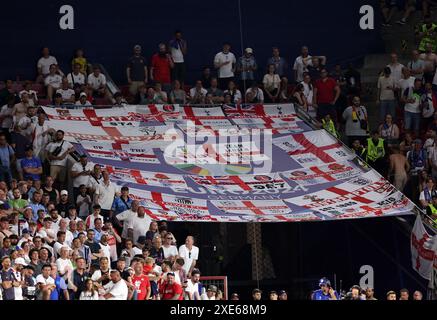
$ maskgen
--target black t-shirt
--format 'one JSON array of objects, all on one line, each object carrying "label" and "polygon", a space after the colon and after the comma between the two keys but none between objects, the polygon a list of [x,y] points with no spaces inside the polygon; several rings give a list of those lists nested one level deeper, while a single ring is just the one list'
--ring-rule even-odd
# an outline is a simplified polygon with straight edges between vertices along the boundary
[{"label": "black t-shirt", "polygon": [[146,61],[144,57],[140,56],[138,57],[134,56],[129,59],[128,66],[130,69],[130,77],[132,81],[144,81],[145,79],[145,71],[144,69],[146,65]]},{"label": "black t-shirt", "polygon": [[[8,270],[2,270],[0,274],[0,275],[2,282],[11,281],[11,282],[15,281],[15,279],[13,273],[13,269],[11,268]],[[12,286],[11,288],[7,289],[3,289],[3,300],[14,300],[15,298],[14,287]]]},{"label": "black t-shirt", "polygon": [[53,187],[51,191],[48,191],[44,186],[43,188],[42,187],[43,191],[43,192],[49,194],[49,197],[50,201],[55,202],[57,201],[57,194],[55,189]]},{"label": "black t-shirt", "polygon": [[88,272],[83,272],[83,274],[79,274],[76,269],[73,273],[73,283],[77,288],[77,292],[73,293],[73,299],[75,300],[79,300],[80,295],[83,290],[84,290],[85,286],[85,281],[92,277],[90,275]]},{"label": "black t-shirt", "polygon": [[64,217],[66,216],[68,212],[68,208],[72,205],[70,202],[64,203],[64,204],[60,202],[57,206],[56,204],[56,209],[61,216]]}]

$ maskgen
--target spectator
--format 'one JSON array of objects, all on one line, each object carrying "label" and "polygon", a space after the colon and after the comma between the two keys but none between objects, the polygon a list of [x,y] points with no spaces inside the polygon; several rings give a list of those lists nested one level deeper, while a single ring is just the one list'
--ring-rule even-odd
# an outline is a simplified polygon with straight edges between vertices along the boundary
[{"label": "spectator", "polygon": [[252,291],[252,300],[257,301],[261,301],[262,299],[262,291],[259,289],[257,288]]},{"label": "spectator", "polygon": [[150,74],[150,80],[152,81],[161,83],[163,91],[170,92],[171,88],[171,70],[174,66],[174,63],[169,53],[168,53],[166,45],[160,42],[159,46],[159,51],[152,56]]},{"label": "spectator", "polygon": [[210,88],[207,91],[207,95],[211,95],[212,100],[213,104],[218,104],[223,102],[224,100],[224,94],[222,90],[218,87],[218,82],[217,78],[211,78]]},{"label": "spectator", "polygon": [[101,209],[100,205],[95,204],[93,207],[93,211],[92,214],[87,217],[86,216],[85,224],[87,229],[94,229],[95,225],[94,226],[95,219],[99,219],[103,220],[104,218],[101,214],[100,216],[101,210]]},{"label": "spectator", "polygon": [[416,8],[423,11],[423,16],[426,16],[425,17],[429,15],[429,4],[427,0],[419,2],[413,1],[405,1],[405,5],[403,17],[398,21],[396,23],[400,25],[405,25],[407,22],[407,20],[411,14],[413,12],[417,9]]},{"label": "spectator", "polygon": [[253,55],[253,48],[246,48],[243,56],[239,58],[237,64],[236,68],[236,72],[240,74],[240,86],[244,91],[255,79],[255,73],[257,70],[257,63],[255,58]]},{"label": "spectator", "polygon": [[14,104],[19,102],[20,101],[20,97],[16,94],[16,90],[14,88],[14,84],[13,80],[7,79],[5,81],[5,86],[4,88],[0,90],[0,105],[2,106],[6,104],[10,96],[14,97]]},{"label": "spectator", "polygon": [[380,1],[381,9],[383,17],[382,27],[391,27],[392,25],[390,22],[397,7],[397,3],[396,1],[388,0],[383,0],[385,1]]},{"label": "spectator", "polygon": [[110,93],[107,89],[106,87],[107,83],[106,76],[102,73],[100,68],[98,64],[93,66],[93,71],[88,77],[87,81],[88,87],[92,92],[92,96],[95,97],[104,97],[108,99],[111,99],[112,97]]},{"label": "spectator", "polygon": [[281,290],[279,293],[279,300],[285,301],[288,300],[288,296],[286,291],[285,290]]},{"label": "spectator", "polygon": [[15,159],[15,153],[12,147],[7,143],[5,134],[1,133],[0,134],[0,180],[5,182],[9,184],[10,183],[12,178],[11,169],[11,164]]},{"label": "spectator", "polygon": [[[302,83],[300,83],[296,85],[291,96],[291,101],[308,113],[309,109],[308,108],[308,103],[305,96],[304,91],[304,87]],[[326,115],[329,116],[329,114]]]},{"label": "spectator", "polygon": [[408,301],[409,299],[409,293],[408,289],[404,289],[406,288],[400,290],[400,296],[399,300],[401,301],[402,300]]},{"label": "spectator", "polygon": [[248,88],[245,94],[245,99],[246,103],[254,103],[263,104],[264,102],[264,95],[262,90],[258,87],[258,83],[257,82],[253,82],[250,87],[251,88]]},{"label": "spectator", "polygon": [[413,50],[411,56],[412,60],[408,62],[407,66],[410,70],[411,71],[411,75],[415,77],[416,79],[423,80],[423,74],[425,66],[425,62],[424,61],[420,59],[420,54],[418,50]]},{"label": "spectator", "polygon": [[14,125],[19,123],[20,120],[26,116],[29,106],[30,108],[29,98],[27,94],[23,93],[22,97],[20,102],[14,105],[12,112],[13,120]]},{"label": "spectator", "polygon": [[420,105],[421,105],[422,115],[422,122],[421,127],[429,128],[434,119],[434,114],[437,107],[437,97],[432,88],[432,84],[430,83],[425,83],[425,87],[424,91],[425,91],[422,95]]},{"label": "spectator", "polygon": [[23,176],[26,180],[30,178],[34,181],[40,181],[43,172],[41,160],[33,155],[33,148],[30,146],[26,146],[25,151],[25,158],[21,159],[21,163],[20,165],[23,172]]},{"label": "spectator", "polygon": [[308,47],[304,46],[303,46],[301,50],[301,55],[295,59],[294,66],[293,65],[294,74],[294,78],[296,82],[300,82],[303,81],[303,74],[308,71],[308,66],[312,64],[312,58],[309,54],[309,52]]},{"label": "spectator", "polygon": [[154,92],[153,102],[156,104],[162,104],[167,103],[168,99],[167,97],[167,93],[163,91],[162,90],[161,84],[158,82],[156,82],[154,88],[155,91]]},{"label": "spectator", "polygon": [[113,97],[114,97],[115,103],[114,101],[113,107],[123,107],[127,106],[128,102],[127,101],[123,96],[121,92],[116,92]]},{"label": "spectator", "polygon": [[139,90],[140,86],[147,84],[148,80],[148,73],[146,60],[141,54],[142,49],[140,45],[135,45],[133,49],[134,54],[129,60],[126,70],[127,78],[129,86],[129,91],[132,96],[136,96]]},{"label": "spectator", "polygon": [[107,300],[127,300],[128,294],[128,288],[125,281],[121,277],[121,273],[117,270],[111,270],[110,274],[111,282],[110,282],[104,287],[105,291],[103,298]]},{"label": "spectator", "polygon": [[50,276],[51,272],[51,264],[47,264],[42,267],[42,273],[36,277],[37,289],[37,300],[50,300],[50,297],[52,293],[56,288],[55,280]]},{"label": "spectator", "polygon": [[71,64],[73,70],[75,65],[79,65],[80,67],[80,71],[85,77],[87,74],[89,65],[87,60],[85,56],[84,57],[84,53],[83,49],[77,49],[75,52],[74,59],[73,57]]},{"label": "spectator", "polygon": [[32,84],[30,81],[26,81],[24,84],[22,92],[21,90],[18,95],[21,100],[22,95],[25,93],[28,95],[29,99],[29,105],[34,106],[38,104],[38,100],[37,93],[36,91],[32,90]]},{"label": "spectator", "polygon": [[187,285],[185,289],[185,293],[186,299],[184,300],[201,300],[202,286],[200,282],[200,271],[196,269],[194,269],[189,280],[188,279]]},{"label": "spectator", "polygon": [[164,241],[164,243],[162,247],[164,254],[164,258],[170,260],[170,261],[174,261],[178,255],[178,250],[176,246],[174,244],[173,246],[174,237],[172,233],[168,232],[165,236]]},{"label": "spectator", "polygon": [[434,82],[433,80],[435,72],[435,70],[437,62],[437,56],[433,51],[433,47],[431,44],[427,44],[426,46],[425,44],[425,52],[420,54],[420,59],[424,61],[425,62],[424,69],[424,81],[427,82]]},{"label": "spectator", "polygon": [[[126,240],[128,237],[129,222],[133,217],[137,216],[138,206],[139,208],[139,203],[137,200],[133,200],[130,204],[130,208],[120,213],[116,213],[116,212],[114,221],[115,225],[122,229],[121,237]],[[114,204],[113,207],[114,209]]]},{"label": "spectator", "polygon": [[397,189],[402,192],[408,180],[408,176],[407,173],[409,172],[410,168],[409,162],[408,162],[406,157],[400,151],[399,146],[395,146],[391,148],[393,153],[389,157],[389,161],[390,165],[389,170],[389,177],[392,177],[392,182]]},{"label": "spectator", "polygon": [[319,283],[319,285],[320,289],[314,291],[311,297],[311,300],[338,300],[339,296],[337,292],[331,287],[331,285],[330,281],[326,278],[322,278]]},{"label": "spectator", "polygon": [[144,269],[144,263],[141,261],[137,261],[134,265],[134,275],[132,278],[132,283],[134,284],[136,292],[137,295],[136,300],[149,300],[151,295],[151,285],[148,276],[143,273]]},{"label": "spectator", "polygon": [[198,80],[197,79],[195,87],[190,89],[189,99],[191,104],[202,104],[205,102],[205,98],[207,94],[208,93],[206,89],[204,89],[202,85],[202,81]]},{"label": "spectator", "polygon": [[227,94],[230,96],[230,104],[240,104],[242,101],[242,96],[240,90],[238,90],[234,81],[230,81],[228,85],[228,86],[227,90],[224,91],[224,95],[228,95]]},{"label": "spectator", "polygon": [[79,189],[81,185],[88,185],[90,182],[90,176],[94,166],[93,162],[88,162],[88,158],[86,154],[81,154],[79,162],[74,163],[71,169],[71,175],[73,182],[73,200],[75,204],[78,194],[79,196]]},{"label": "spectator", "polygon": [[195,246],[194,245],[194,237],[190,236],[188,236],[185,241],[185,244],[180,247],[179,250],[179,256],[184,259],[184,263],[183,268],[187,274],[191,274],[191,273],[195,266],[196,266],[199,255],[199,248]]},{"label": "spectator", "polygon": [[98,292],[94,287],[94,285],[93,280],[89,279],[88,278],[85,282],[84,290],[82,291],[80,295],[79,300],[99,300]]},{"label": "spectator", "polygon": [[378,91],[376,103],[379,104],[380,110],[380,120],[382,121],[387,114],[389,114],[395,118],[396,116],[396,102],[394,93],[395,93],[397,83],[396,85],[394,78],[391,75],[391,69],[388,67],[384,67],[384,75],[379,78],[377,87]]},{"label": "spectator", "polygon": [[423,299],[423,294],[419,291],[415,291],[413,295],[413,300],[414,300],[418,301]]},{"label": "spectator", "polygon": [[86,81],[86,74],[82,73],[81,70],[81,64],[77,63],[75,63],[72,68],[74,70],[68,74],[66,78],[70,88],[73,89],[77,84],[81,87],[85,85]]},{"label": "spectator", "polygon": [[288,68],[287,62],[284,58],[280,56],[280,52],[279,48],[273,46],[272,51],[272,57],[269,58],[267,62],[267,70],[269,66],[269,65],[273,64],[275,68],[275,74],[278,74],[280,78],[285,77],[287,72],[287,68]]},{"label": "spectator", "polygon": [[338,135],[337,129],[329,114],[327,114],[324,119],[323,118],[321,122],[323,129],[324,129],[333,135],[334,137],[339,138],[339,133]]},{"label": "spectator", "polygon": [[367,139],[366,155],[365,159],[368,164],[376,170],[383,176],[385,177],[387,173],[387,160],[388,150],[386,141],[380,137],[379,133],[376,129],[371,133],[371,137]]},{"label": "spectator", "polygon": [[110,220],[112,215],[111,210],[114,198],[118,191],[117,187],[114,183],[110,181],[110,177],[108,171],[103,171],[102,174],[103,179],[102,183],[100,183],[96,189],[94,196],[94,203],[100,205],[102,214],[104,217],[105,221]]},{"label": "spectator", "polygon": [[55,140],[47,145],[46,150],[48,153],[48,159],[50,162],[50,175],[53,179],[58,181],[60,185],[64,185],[66,180],[67,162],[67,157],[70,152],[74,151],[74,148],[70,142],[64,140],[64,131],[58,130],[55,136]]},{"label": "spectator", "polygon": [[391,71],[391,75],[396,84],[398,84],[399,80],[403,79],[402,78],[403,72],[403,68],[404,70],[405,66],[398,62],[398,56],[396,53],[392,53],[391,56],[391,63],[386,66],[389,67]]},{"label": "spectator", "polygon": [[55,64],[51,64],[49,71],[49,75],[45,76],[44,83],[46,87],[47,91],[47,97],[49,100],[53,100],[54,93],[59,89],[61,88],[63,80],[62,76],[57,73],[57,67]]},{"label": "spectator", "polygon": [[69,103],[74,104],[75,100],[75,93],[73,89],[71,88],[70,87],[67,78],[63,78],[61,88],[57,90],[56,91],[57,94],[61,94],[62,100],[62,101],[64,104]]},{"label": "spectator", "polygon": [[276,301],[274,300],[278,300],[278,295],[276,291],[271,291],[269,294],[269,300]]},{"label": "spectator", "polygon": [[[307,66],[307,71],[313,80],[317,80],[320,79],[322,70],[325,69],[326,58],[324,57],[317,57],[313,56],[311,59],[311,64]],[[338,79],[333,78],[336,80]],[[322,63],[321,61],[322,59]]]},{"label": "spectator", "polygon": [[281,82],[280,78],[278,74],[275,74],[275,65],[271,64],[268,68],[267,74],[264,75],[263,82],[264,90],[266,94],[267,97],[266,102],[269,103],[273,103],[278,102],[279,98],[280,90],[280,82]]},{"label": "spectator", "polygon": [[75,104],[75,105],[87,107],[88,106],[92,106],[91,102],[88,99],[88,97],[86,93],[81,91],[78,102],[77,100]]},{"label": "spectator", "polygon": [[9,97],[6,104],[1,106],[0,114],[1,132],[7,134],[8,134],[13,124],[13,115],[15,103],[15,99],[14,96],[9,96]]},{"label": "spectator", "polygon": [[145,213],[145,209],[143,206],[139,206],[136,215],[131,217],[127,220],[128,238],[133,240],[134,244],[138,245],[138,238],[141,236],[145,235],[150,226],[151,220]]},{"label": "spectator", "polygon": [[384,123],[379,126],[379,135],[386,141],[388,148],[391,148],[399,145],[399,141],[400,131],[398,126],[394,123],[391,114],[386,114]]},{"label": "spectator", "polygon": [[90,213],[91,197],[87,194],[87,190],[86,185],[80,185],[79,188],[79,193],[77,196],[76,201],[76,205],[79,209],[79,216],[83,219],[87,217]]},{"label": "spectator", "polygon": [[368,135],[368,130],[367,111],[365,107],[361,105],[361,101],[359,97],[355,96],[352,100],[353,104],[344,110],[343,114],[343,118],[346,123],[345,132],[346,136],[348,140],[348,144],[351,146],[354,140],[359,140],[362,145],[365,141]]},{"label": "spectator", "polygon": [[203,299],[201,300],[218,300],[217,298],[218,288],[214,285],[210,285],[207,290],[206,293],[207,294],[202,294],[201,298]]},{"label": "spectator", "polygon": [[185,91],[181,86],[181,84],[179,80],[174,80],[173,83],[173,88],[169,95],[170,99],[170,103],[174,104],[178,104],[185,105],[187,101],[187,96]]},{"label": "spectator", "polygon": [[374,289],[370,287],[369,287],[365,289],[365,296],[366,300],[373,301],[371,300],[375,301],[377,300],[374,296]]},{"label": "spectator", "polygon": [[175,274],[171,272],[167,273],[167,280],[164,281],[162,286],[160,286],[160,299],[163,300],[183,300],[183,290],[181,285],[175,282]]},{"label": "spectator", "polygon": [[404,104],[404,129],[412,131],[419,135],[421,118],[421,100],[423,92],[422,89],[422,81],[417,79],[414,80],[413,86],[405,87],[411,84],[408,79],[414,79],[413,77],[409,77],[409,73],[408,69],[404,69],[406,70],[404,75],[405,77],[401,82],[401,88],[406,88],[402,92],[402,96],[401,100]]},{"label": "spectator", "polygon": [[91,278],[91,277],[88,271],[86,271],[86,259],[83,257],[79,257],[75,259],[76,264],[76,268],[73,272],[71,281],[69,281],[69,290],[70,296],[72,300],[79,300],[81,294],[85,289],[85,284],[87,280]]},{"label": "spectator", "polygon": [[174,64],[172,71],[172,77],[173,81],[178,80],[183,87],[185,80],[185,74],[186,70],[185,67],[185,61],[184,57],[187,53],[187,43],[182,37],[182,33],[180,30],[176,30],[174,34],[174,39],[170,40],[169,45],[171,57]]},{"label": "spectator", "polygon": [[200,78],[201,82],[206,85],[209,85],[213,76],[209,67],[204,67],[206,68],[203,68],[202,74]]},{"label": "spectator", "polygon": [[340,89],[336,81],[332,78],[328,77],[328,73],[326,69],[321,69],[321,78],[316,81],[314,88],[313,104],[317,109],[317,117],[320,119],[324,117],[326,113],[329,113],[334,122],[337,118],[335,105],[340,95]]},{"label": "spectator", "polygon": [[227,89],[229,81],[234,81],[234,76],[236,61],[235,55],[230,51],[231,47],[229,43],[224,43],[222,51],[216,54],[214,60],[214,67],[218,70],[218,74],[219,86],[222,90]]},{"label": "spectator", "polygon": [[34,123],[32,123],[33,143],[33,150],[36,157],[40,158],[41,162],[46,160],[46,155],[45,151],[50,139],[50,135],[53,134],[54,130],[50,128],[49,123],[45,121],[45,114],[41,113],[37,117],[37,121]]},{"label": "spectator", "polygon": [[437,196],[437,192],[435,188],[434,181],[434,180],[430,177],[426,179],[426,185],[420,194],[419,199],[420,204],[422,208],[426,209],[431,202],[433,197],[433,196]]},{"label": "spectator", "polygon": [[42,57],[38,60],[37,65],[38,75],[37,82],[42,83],[40,82],[44,82],[44,80],[51,72],[50,70],[52,65],[58,65],[58,63],[55,57],[51,56],[50,53],[49,48],[45,47],[42,50]]}]

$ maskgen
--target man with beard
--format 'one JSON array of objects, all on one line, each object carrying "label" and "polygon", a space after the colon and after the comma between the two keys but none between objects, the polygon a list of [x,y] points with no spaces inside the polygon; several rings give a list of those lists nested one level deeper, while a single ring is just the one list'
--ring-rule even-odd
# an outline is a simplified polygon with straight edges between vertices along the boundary
[{"label": "man with beard", "polygon": [[151,61],[150,76],[150,80],[161,83],[163,90],[169,93],[171,89],[171,70],[174,66],[174,62],[167,50],[166,44],[160,43],[159,46],[159,52],[154,54]]},{"label": "man with beard", "polygon": [[58,180],[59,185],[64,185],[66,181],[67,163],[67,155],[75,149],[70,142],[64,140],[64,131],[58,130],[55,136],[55,141],[48,144],[46,150],[48,153],[48,158],[50,162],[50,175],[54,180]]}]

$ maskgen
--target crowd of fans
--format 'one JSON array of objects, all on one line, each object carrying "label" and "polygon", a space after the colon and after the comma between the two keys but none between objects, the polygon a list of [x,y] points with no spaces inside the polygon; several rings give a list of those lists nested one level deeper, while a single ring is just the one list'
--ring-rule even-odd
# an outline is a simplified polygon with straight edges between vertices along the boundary
[{"label": "crowd of fans", "polygon": [[[38,75],[35,82],[26,81],[18,92],[12,80],[7,80],[0,94],[0,229],[1,289],[3,299],[41,299],[45,300],[72,299],[94,300],[101,299],[191,299],[202,300],[223,299],[223,294],[215,285],[203,286],[200,282],[200,272],[197,265],[199,251],[190,235],[179,248],[166,222],[152,221],[138,202],[130,199],[128,187],[120,188],[110,181],[110,175],[97,164],[90,163],[86,156],[77,154],[71,144],[64,140],[64,132],[52,130],[39,106],[42,100],[59,107],[69,104],[90,106],[104,100],[116,106],[132,103],[140,104],[171,103],[199,105],[252,103],[277,103],[292,102],[318,120],[321,127],[340,138],[368,163],[428,212],[429,216],[437,220],[437,191],[434,186],[437,175],[437,109],[436,40],[423,30],[436,27],[426,15],[423,26],[418,28],[418,49],[412,52],[410,60],[404,67],[394,53],[378,81],[377,105],[380,123],[370,123],[366,107],[361,102],[361,74],[350,64],[345,71],[339,64],[327,70],[327,57],[312,55],[305,46],[290,65],[277,47],[272,49],[272,55],[264,65],[258,65],[253,48],[246,48],[243,55],[237,59],[227,42],[215,56],[211,67],[206,67],[191,88],[185,81],[187,45],[180,31],[176,31],[173,39],[167,44],[161,43],[149,63],[142,53],[142,47],[136,45],[126,67],[128,91],[113,94],[108,90],[106,77],[98,65],[91,65],[80,48],[71,61],[71,72],[63,73],[56,58],[45,47],[37,64]],[[364,295],[373,299],[370,291],[354,287],[351,291],[354,298]],[[271,291],[268,299],[286,300],[288,293]],[[321,287],[320,299],[341,297]],[[261,299],[262,291],[257,289],[252,293],[255,300]],[[388,25],[390,13],[383,7]],[[238,294],[231,294],[230,299],[239,299]]]}]

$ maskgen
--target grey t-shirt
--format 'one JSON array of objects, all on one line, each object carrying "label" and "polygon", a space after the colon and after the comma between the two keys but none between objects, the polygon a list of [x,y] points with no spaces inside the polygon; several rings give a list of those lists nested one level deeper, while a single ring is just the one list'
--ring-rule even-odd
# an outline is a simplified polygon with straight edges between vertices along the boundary
[{"label": "grey t-shirt", "polygon": [[362,129],[361,128],[360,124],[360,120],[364,120],[367,119],[367,112],[365,106],[361,106],[356,110],[357,118],[355,122],[352,115],[353,114],[353,110],[352,106],[350,106],[344,110],[343,114],[343,118],[346,122],[345,129],[346,136],[367,136],[367,131]]}]

